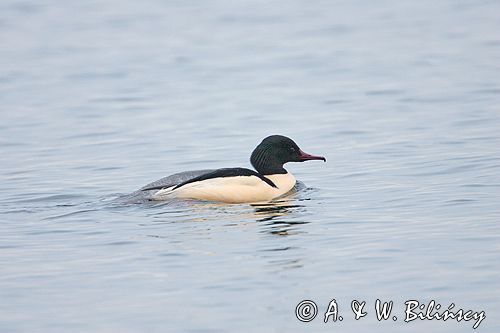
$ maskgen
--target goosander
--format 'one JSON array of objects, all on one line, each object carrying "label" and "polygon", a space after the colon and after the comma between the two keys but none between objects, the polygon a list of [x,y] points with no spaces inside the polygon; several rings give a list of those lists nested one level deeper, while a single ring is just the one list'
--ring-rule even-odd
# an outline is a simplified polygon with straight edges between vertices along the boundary
[{"label": "goosander", "polygon": [[229,203],[251,203],[266,202],[279,197],[290,191],[296,185],[296,178],[282,166],[288,162],[301,162],[311,160],[322,160],[326,163],[326,158],[322,156],[316,156],[303,152],[293,140],[287,137],[279,135],[273,135],[265,138],[252,152],[250,160],[256,171],[245,168],[228,168],[188,171],[175,174],[144,186],[140,191],[152,191],[151,200],[167,200],[173,198],[196,199]]}]

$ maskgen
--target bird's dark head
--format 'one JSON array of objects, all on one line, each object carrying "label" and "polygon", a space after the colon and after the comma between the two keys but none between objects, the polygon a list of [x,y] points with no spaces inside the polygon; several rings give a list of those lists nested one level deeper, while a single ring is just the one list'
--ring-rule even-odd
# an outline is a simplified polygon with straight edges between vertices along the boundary
[{"label": "bird's dark head", "polygon": [[288,162],[301,162],[309,160],[322,160],[326,162],[325,157],[311,155],[302,151],[294,141],[287,137],[279,135],[273,135],[265,138],[255,149],[252,153],[250,161],[253,167],[260,173],[264,175],[277,174],[283,174],[288,172],[283,167],[284,164]]}]

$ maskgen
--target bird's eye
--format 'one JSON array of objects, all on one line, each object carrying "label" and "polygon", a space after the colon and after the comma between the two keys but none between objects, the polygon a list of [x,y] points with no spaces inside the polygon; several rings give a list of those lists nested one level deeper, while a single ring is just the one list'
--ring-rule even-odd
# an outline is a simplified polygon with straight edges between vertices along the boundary
[{"label": "bird's eye", "polygon": [[294,147],[290,147],[289,149],[291,152],[295,152],[295,148]]}]

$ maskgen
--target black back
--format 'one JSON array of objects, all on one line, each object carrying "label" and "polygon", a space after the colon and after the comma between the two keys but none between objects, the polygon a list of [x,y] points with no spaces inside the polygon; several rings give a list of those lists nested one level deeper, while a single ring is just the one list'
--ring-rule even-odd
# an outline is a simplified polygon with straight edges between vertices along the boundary
[{"label": "black back", "polygon": [[179,188],[187,184],[200,181],[217,178],[224,177],[249,176],[255,176],[259,178],[270,186],[276,188],[277,187],[272,181],[261,174],[249,169],[243,168],[221,168],[209,173],[198,176],[181,183],[173,188],[174,190]]}]

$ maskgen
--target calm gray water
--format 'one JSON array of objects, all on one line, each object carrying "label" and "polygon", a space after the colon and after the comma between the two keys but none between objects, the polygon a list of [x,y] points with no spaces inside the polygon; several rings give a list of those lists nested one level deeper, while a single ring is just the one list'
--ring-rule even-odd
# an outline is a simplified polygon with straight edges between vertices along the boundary
[{"label": "calm gray water", "polygon": [[[500,4],[496,1],[125,1],[0,1],[0,321],[0,332],[363,332],[472,332],[473,321],[404,321],[405,300],[434,301],[487,314],[477,332],[498,332],[500,307]],[[118,198],[156,179],[183,170],[237,166],[248,167],[250,151],[269,134],[289,135],[307,152],[324,155],[329,161],[287,165],[306,188],[285,202],[267,207],[191,202],[126,204]],[[315,300],[320,310],[315,320],[304,324],[295,317],[295,306],[303,299]],[[375,300],[393,301],[397,320],[377,321],[374,311]],[[323,315],[330,301],[336,298],[343,321],[323,323]],[[357,321],[349,306],[352,300],[366,301],[367,316]]]}]

